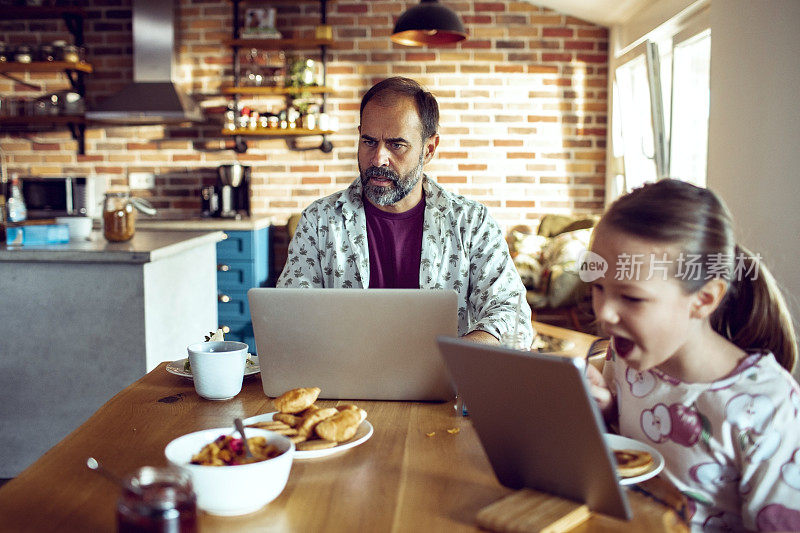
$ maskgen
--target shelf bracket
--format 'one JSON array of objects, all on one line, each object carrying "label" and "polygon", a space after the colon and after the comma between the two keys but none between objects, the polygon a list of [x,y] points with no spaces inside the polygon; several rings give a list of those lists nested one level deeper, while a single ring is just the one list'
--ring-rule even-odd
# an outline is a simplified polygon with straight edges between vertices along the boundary
[{"label": "shelf bracket", "polygon": [[233,149],[235,153],[241,154],[246,153],[248,147],[246,142],[242,136],[236,135],[234,138],[234,145]]},{"label": "shelf bracket", "polygon": [[326,135],[322,135],[322,140],[320,144],[316,146],[298,147],[296,139],[292,138],[286,138],[287,147],[293,151],[304,151],[319,150],[325,153],[329,153],[332,151],[333,147],[332,143],[328,140]]},{"label": "shelf bracket", "polygon": [[69,122],[68,126],[72,136],[78,143],[78,155],[85,155],[85,135],[86,125],[82,123],[77,123]]},{"label": "shelf bracket", "polygon": [[82,97],[85,96],[85,86],[83,73],[79,71],[75,70],[66,70],[65,73],[69,80],[70,84],[74,91],[81,95]]},{"label": "shelf bracket", "polygon": [[37,91],[42,91],[43,89],[42,87],[29,83],[10,74],[6,72],[0,72],[0,76],[2,76],[26,87],[32,90]]},{"label": "shelf bracket", "polygon": [[83,16],[72,13],[64,13],[63,18],[68,30],[74,36],[74,44],[77,46],[84,46],[83,23]]}]

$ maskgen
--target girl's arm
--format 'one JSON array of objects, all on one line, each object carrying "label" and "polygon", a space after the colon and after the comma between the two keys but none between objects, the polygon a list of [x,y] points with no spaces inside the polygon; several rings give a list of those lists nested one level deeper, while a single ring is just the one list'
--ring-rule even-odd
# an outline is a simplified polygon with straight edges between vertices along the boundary
[{"label": "girl's arm", "polygon": [[800,388],[793,384],[770,395],[753,395],[752,408],[774,408],[770,421],[762,427],[734,428],[734,434],[741,450],[742,469],[739,484],[741,497],[743,525],[747,528],[762,531],[800,531]]},{"label": "girl's arm", "polygon": [[587,364],[587,372],[586,376],[590,386],[590,392],[595,400],[607,424],[611,424],[616,422],[617,416],[616,402],[611,392],[609,385],[601,372],[591,364]]}]

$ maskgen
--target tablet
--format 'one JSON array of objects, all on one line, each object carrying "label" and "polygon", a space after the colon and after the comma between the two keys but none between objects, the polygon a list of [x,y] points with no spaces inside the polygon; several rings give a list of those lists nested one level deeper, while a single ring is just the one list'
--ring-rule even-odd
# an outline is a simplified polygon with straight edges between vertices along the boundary
[{"label": "tablet", "polygon": [[615,459],[604,443],[605,426],[584,377],[584,360],[510,349],[494,345],[484,345],[449,337],[439,337],[438,342],[442,357],[459,394],[467,404],[472,422],[499,482],[513,489],[530,488],[587,504],[590,510],[629,520],[631,515],[628,502],[617,476]]}]

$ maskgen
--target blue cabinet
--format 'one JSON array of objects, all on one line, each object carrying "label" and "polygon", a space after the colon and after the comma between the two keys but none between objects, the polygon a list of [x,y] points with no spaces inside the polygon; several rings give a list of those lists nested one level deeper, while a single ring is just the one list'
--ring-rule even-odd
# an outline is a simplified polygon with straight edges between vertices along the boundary
[{"label": "blue cabinet", "polygon": [[255,354],[255,343],[247,296],[247,290],[254,287],[264,287],[271,283],[270,276],[270,243],[269,226],[258,230],[246,231],[226,231],[226,238],[217,244],[217,265],[218,315],[219,327],[225,331],[225,339],[244,342],[248,344],[251,353]]}]

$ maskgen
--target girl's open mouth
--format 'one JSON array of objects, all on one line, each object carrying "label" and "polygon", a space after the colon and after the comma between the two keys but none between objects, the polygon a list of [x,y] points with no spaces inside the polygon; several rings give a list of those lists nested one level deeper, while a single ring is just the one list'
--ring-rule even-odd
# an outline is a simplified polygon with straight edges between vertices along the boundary
[{"label": "girl's open mouth", "polygon": [[613,338],[613,346],[614,350],[619,356],[623,358],[627,358],[630,354],[636,344],[631,340],[623,337],[615,336]]}]

